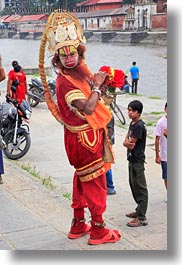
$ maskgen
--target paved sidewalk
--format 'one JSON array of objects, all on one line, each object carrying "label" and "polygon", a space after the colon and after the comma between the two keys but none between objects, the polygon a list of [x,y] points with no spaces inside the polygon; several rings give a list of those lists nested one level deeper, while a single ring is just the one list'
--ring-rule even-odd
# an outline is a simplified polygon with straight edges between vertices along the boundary
[{"label": "paved sidewalk", "polygon": [[[65,151],[58,146],[59,139],[56,137],[61,128],[51,116],[43,104],[33,110],[32,120],[30,125],[32,144],[31,148],[27,155],[19,161],[12,161],[4,158],[5,168],[5,173],[3,176],[4,184],[0,185],[0,199],[1,203],[0,218],[0,249],[15,250],[167,250],[167,205],[164,201],[166,193],[163,182],[161,178],[161,169],[159,165],[155,164],[154,157],[154,139],[150,136],[147,141],[146,154],[147,158],[146,171],[146,175],[149,193],[149,203],[147,215],[149,225],[145,227],[131,228],[126,226],[128,219],[124,214],[135,209],[135,204],[132,197],[128,182],[128,177],[126,155],[126,151],[122,144],[128,125],[121,127],[116,125],[116,142],[114,146],[114,151],[116,158],[116,162],[112,166],[114,177],[114,182],[116,189],[117,195],[107,196],[107,209],[104,218],[109,228],[119,229],[122,235],[122,239],[117,243],[94,246],[87,245],[88,235],[82,238],[74,240],[69,240],[67,236],[72,218],[71,202],[68,196],[62,196],[66,192],[71,192],[73,170],[66,160]],[[52,177],[53,183],[56,183],[56,190],[52,191],[44,186],[38,179],[28,173],[20,167],[20,163],[27,163],[27,161],[39,171],[42,176],[46,172]],[[164,106],[164,100],[158,100],[151,109],[157,111],[162,111]],[[145,114],[147,114],[150,120],[150,112],[151,100],[145,99]],[[124,104],[127,104],[131,97],[125,96]],[[89,212],[86,210],[86,219],[89,220]],[[63,134],[61,130],[59,137]]]},{"label": "paved sidewalk", "polygon": [[[67,233],[69,229],[72,216],[72,212],[70,208],[70,201],[61,195],[46,188],[38,181],[15,165],[5,159],[5,163],[6,173],[4,177],[4,184],[0,185],[0,199],[1,203],[0,220],[0,249],[13,250],[105,250],[164,250],[167,248],[166,243],[167,240],[166,211],[167,204],[163,201],[165,192],[161,192],[160,184],[152,181],[149,185],[150,201],[149,205],[148,218],[149,223],[148,227],[130,228],[126,226],[127,219],[124,214],[133,208],[133,203],[129,189],[116,187],[117,195],[108,196],[108,208],[105,217],[106,222],[109,227],[118,228],[122,234],[122,240],[113,244],[107,244],[96,246],[91,246],[87,245],[88,236],[75,240],[71,240],[67,239]],[[87,215],[87,221],[89,216]]]}]

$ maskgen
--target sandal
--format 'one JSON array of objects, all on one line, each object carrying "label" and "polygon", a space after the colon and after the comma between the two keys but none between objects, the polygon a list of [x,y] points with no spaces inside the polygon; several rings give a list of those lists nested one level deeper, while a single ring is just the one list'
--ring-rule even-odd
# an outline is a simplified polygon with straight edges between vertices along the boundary
[{"label": "sandal", "polygon": [[106,234],[103,238],[99,239],[94,239],[90,238],[88,241],[88,244],[93,245],[95,245],[107,243],[113,243],[119,241],[121,238],[121,236],[118,230],[112,230],[110,229],[108,233],[109,234]]},{"label": "sandal", "polygon": [[146,219],[144,220],[140,220],[137,218],[134,219],[126,224],[128,225],[126,226],[133,227],[137,227],[144,226],[148,225],[148,223]]},{"label": "sandal", "polygon": [[126,217],[133,218],[137,218],[137,213],[135,212],[130,212],[132,213],[128,213],[127,212]]},{"label": "sandal", "polygon": [[68,238],[71,239],[76,239],[81,237],[87,234],[90,234],[91,230],[91,226],[90,225],[86,224],[86,226],[83,232],[79,233],[75,233],[69,232],[68,234]]}]

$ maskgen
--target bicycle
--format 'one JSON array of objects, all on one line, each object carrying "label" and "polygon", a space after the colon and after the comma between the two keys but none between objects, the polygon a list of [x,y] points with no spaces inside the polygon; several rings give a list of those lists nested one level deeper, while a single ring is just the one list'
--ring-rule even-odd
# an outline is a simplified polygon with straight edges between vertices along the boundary
[{"label": "bicycle", "polygon": [[117,106],[116,99],[117,95],[121,95],[126,93],[123,91],[119,92],[112,93],[111,95],[105,95],[104,100],[108,106],[109,104],[111,108],[116,117],[118,118],[122,125],[125,125],[126,124],[126,120],[123,113],[118,105]]}]

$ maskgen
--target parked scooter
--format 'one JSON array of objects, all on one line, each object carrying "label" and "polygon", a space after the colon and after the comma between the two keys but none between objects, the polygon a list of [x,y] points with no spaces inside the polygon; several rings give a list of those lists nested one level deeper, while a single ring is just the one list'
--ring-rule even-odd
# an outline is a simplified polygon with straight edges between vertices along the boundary
[{"label": "parked scooter", "polygon": [[[39,79],[35,78],[32,78],[31,80],[31,84],[27,84],[29,85],[29,89],[27,93],[27,99],[31,107],[36,107],[39,103],[44,102],[45,102],[45,98],[44,91],[42,83]],[[48,85],[50,89],[51,94],[52,98],[55,94],[56,92],[56,81],[53,79],[49,80],[48,81]]]},{"label": "parked scooter", "polygon": [[6,95],[7,101],[0,104],[0,147],[3,151],[6,157],[10,159],[15,160],[20,158],[24,156],[28,151],[30,147],[31,143],[28,124],[23,123],[28,121],[31,116],[32,111],[30,106],[28,102],[24,99],[19,105],[17,100],[10,97]]}]

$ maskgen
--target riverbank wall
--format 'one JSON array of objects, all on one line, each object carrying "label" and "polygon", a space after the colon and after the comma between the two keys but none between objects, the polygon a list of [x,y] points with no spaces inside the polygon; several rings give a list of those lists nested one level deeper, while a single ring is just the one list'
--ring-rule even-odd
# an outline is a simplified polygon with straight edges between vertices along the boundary
[{"label": "riverbank wall", "polygon": [[[144,31],[130,32],[108,31],[85,31],[85,35],[87,40],[87,42],[91,43],[96,42],[102,43],[129,44],[145,44],[156,45],[167,46],[167,31]],[[13,32],[9,31],[11,32],[1,32],[0,34],[0,38],[22,39],[41,39],[42,33],[43,32]]]},{"label": "riverbank wall", "polygon": [[[33,79],[34,76],[32,75],[38,75],[39,73],[39,68],[37,67],[24,67],[23,70],[25,74],[31,76],[31,74]],[[48,76],[52,76],[53,71],[52,66],[45,66],[45,74]]]},{"label": "riverbank wall", "polygon": [[86,31],[85,34],[86,37],[88,42],[100,42],[105,43],[132,44],[149,44],[156,45],[167,46],[167,32],[162,32],[164,31],[158,32],[148,32],[144,31],[138,32],[115,32],[111,31],[105,32],[92,32]]}]

